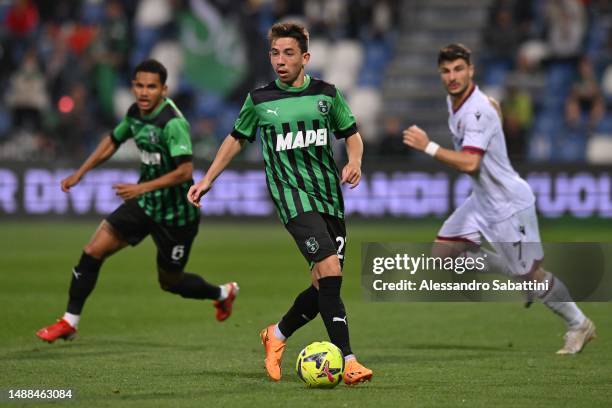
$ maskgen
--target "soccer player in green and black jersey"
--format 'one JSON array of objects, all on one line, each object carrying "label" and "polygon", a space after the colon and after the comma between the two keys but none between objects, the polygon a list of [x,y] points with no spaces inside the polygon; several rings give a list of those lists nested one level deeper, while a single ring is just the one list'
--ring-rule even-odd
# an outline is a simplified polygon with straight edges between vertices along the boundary
[{"label": "soccer player in green and black jersey", "polygon": [[[280,218],[310,265],[312,284],[297,296],[293,305],[278,323],[269,326],[261,332],[261,338],[266,350],[265,366],[270,379],[277,381],[281,379],[281,360],[287,338],[320,313],[332,342],[344,353],[346,365],[344,375],[345,384],[354,384],[371,379],[373,373],[357,361],[350,348],[347,316],[340,295],[346,235],[341,184],[347,182],[356,188],[360,180],[363,145],[353,115],[339,91],[332,85],[306,75],[303,70],[310,57],[308,50],[308,34],[304,27],[293,23],[275,24],[269,31],[271,63],[278,77],[274,82],[249,93],[231,134],[225,139],[204,178],[189,190],[189,200],[199,208],[200,198],[211,188],[214,181],[247,141],[253,141],[258,130],[261,139],[268,188]],[[347,142],[348,161],[340,175],[334,161],[330,140],[332,135]]]},{"label": "soccer player in green and black jersey", "polygon": [[125,117],[113,131],[101,141],[96,149],[75,173],[61,181],[61,188],[65,193],[77,184],[88,171],[110,158],[125,140],[133,138],[140,151],[141,162],[140,181],[136,184],[118,184],[112,187],[125,202],[104,220],[84,249],[78,264],[73,268],[67,310],[59,321],[38,331],[36,335],[44,341],[52,342],[59,338],[70,339],[74,337],[85,301],[95,287],[101,265],[106,258],[128,245],[135,246],[147,236],[151,236],[157,248],[157,267],[159,283],[162,289],[186,298],[215,300],[217,320],[222,321],[230,317],[233,302],[238,291],[238,285],[234,282],[219,286],[210,284],[198,275],[184,271],[193,241],[197,234],[199,223],[199,211],[187,202],[186,195],[189,187],[192,183],[192,148],[188,123],[171,99],[167,98],[167,70],[162,64],[154,60],[142,61],[135,69],[131,88],[137,101],[129,109]]}]

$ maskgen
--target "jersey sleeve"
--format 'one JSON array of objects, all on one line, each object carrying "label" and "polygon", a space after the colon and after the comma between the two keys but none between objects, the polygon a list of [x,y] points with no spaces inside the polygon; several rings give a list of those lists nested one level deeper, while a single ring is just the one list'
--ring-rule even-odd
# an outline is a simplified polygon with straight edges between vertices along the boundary
[{"label": "jersey sleeve", "polygon": [[169,151],[172,157],[185,156],[192,156],[192,145],[190,135],[190,130],[188,122],[183,117],[178,117],[169,121],[164,128],[164,132]]},{"label": "jersey sleeve", "polygon": [[232,136],[238,139],[245,139],[250,142],[254,142],[259,122],[259,121],[251,95],[249,94],[246,99],[235,122],[234,127],[231,133]]},{"label": "jersey sleeve", "polygon": [[128,121],[127,116],[112,130],[111,135],[111,139],[116,145],[120,145],[131,137],[133,137]]},{"label": "jersey sleeve", "polygon": [[357,132],[357,127],[355,118],[344,98],[341,93],[340,90],[336,89],[336,94],[331,105],[330,114],[332,129],[337,139],[349,137]]},{"label": "jersey sleeve", "polygon": [[492,132],[491,130],[493,125],[488,117],[484,114],[480,112],[471,112],[466,114],[463,120],[464,132],[462,146],[461,150],[483,155],[487,150],[492,136]]}]

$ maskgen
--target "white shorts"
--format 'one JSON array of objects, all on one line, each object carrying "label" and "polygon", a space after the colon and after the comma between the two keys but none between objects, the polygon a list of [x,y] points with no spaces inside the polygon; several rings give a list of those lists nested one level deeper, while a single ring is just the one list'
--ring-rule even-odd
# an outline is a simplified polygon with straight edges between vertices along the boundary
[{"label": "white shorts", "polygon": [[537,217],[534,205],[517,212],[507,219],[492,223],[484,220],[474,207],[473,198],[469,197],[461,206],[457,208],[445,222],[439,232],[436,239],[442,240],[471,242],[480,245],[483,237],[488,241],[498,254],[504,257],[508,263],[511,274],[515,276],[521,276],[530,272],[534,263],[543,259],[543,251],[539,231]]}]

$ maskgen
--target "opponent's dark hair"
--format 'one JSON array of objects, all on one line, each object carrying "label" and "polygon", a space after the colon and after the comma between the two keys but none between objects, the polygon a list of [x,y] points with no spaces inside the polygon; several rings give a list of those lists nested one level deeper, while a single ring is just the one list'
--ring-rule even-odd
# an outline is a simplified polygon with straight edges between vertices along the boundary
[{"label": "opponent's dark hair", "polygon": [[294,38],[297,42],[302,53],[308,52],[308,48],[309,34],[306,28],[301,24],[294,22],[285,22],[283,23],[275,23],[270,29],[268,33],[268,40],[271,42],[279,38],[287,38],[285,37]]},{"label": "opponent's dark hair", "polygon": [[471,50],[462,44],[458,43],[454,43],[448,45],[444,47],[439,50],[438,59],[438,65],[444,62],[451,62],[456,60],[461,59],[465,60],[468,65],[471,65]]},{"label": "opponent's dark hair", "polygon": [[133,75],[133,79],[135,79],[138,72],[142,72],[155,73],[159,75],[160,81],[162,85],[166,85],[167,75],[168,77],[167,70],[163,64],[158,61],[154,59],[149,59],[142,61],[134,68]]}]

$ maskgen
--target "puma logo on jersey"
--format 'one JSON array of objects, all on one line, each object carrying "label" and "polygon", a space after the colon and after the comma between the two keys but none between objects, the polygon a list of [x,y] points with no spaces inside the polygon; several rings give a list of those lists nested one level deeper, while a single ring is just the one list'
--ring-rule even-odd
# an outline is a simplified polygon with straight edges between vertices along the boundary
[{"label": "puma logo on jersey", "polygon": [[278,117],[279,116],[278,113],[278,108],[279,110],[278,106],[277,108],[273,110],[272,109],[268,109],[267,108],[266,113],[270,113],[273,114]]},{"label": "puma logo on jersey", "polygon": [[346,326],[347,324],[346,317],[347,319],[346,315],[344,318],[337,317],[333,317],[332,321],[335,322],[344,322]]},{"label": "puma logo on jersey", "polygon": [[309,147],[310,145],[323,146],[327,145],[328,135],[327,129],[323,128],[324,129],[308,130],[304,133],[303,131],[294,132],[290,132],[285,135],[277,135],[276,151],[281,151],[299,148]]}]

